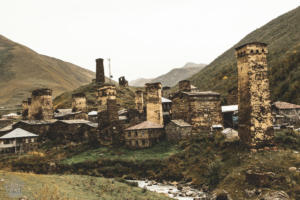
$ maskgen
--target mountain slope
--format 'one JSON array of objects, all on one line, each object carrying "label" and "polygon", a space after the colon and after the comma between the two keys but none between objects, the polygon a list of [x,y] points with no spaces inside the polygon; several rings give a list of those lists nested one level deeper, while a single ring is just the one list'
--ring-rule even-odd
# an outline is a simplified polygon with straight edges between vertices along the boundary
[{"label": "mountain slope", "polygon": [[192,83],[202,90],[212,90],[220,92],[226,97],[229,93],[236,94],[237,90],[237,74],[235,52],[234,48],[246,43],[255,41],[267,43],[269,51],[268,60],[270,75],[270,87],[272,100],[281,100],[300,104],[300,24],[300,7],[295,9],[273,20],[262,27],[252,32],[216,59],[210,64],[192,77],[190,79]]},{"label": "mountain slope", "polygon": [[130,82],[130,85],[134,86],[141,87],[145,85],[145,83],[154,82],[161,82],[163,86],[173,86],[175,85],[181,80],[187,79],[193,75],[198,72],[206,66],[205,64],[199,64],[191,63],[187,63],[181,68],[175,68],[170,71],[169,72],[158,77],[153,79],[147,79],[141,78]]},{"label": "mountain slope", "polygon": [[67,62],[62,61],[58,59],[38,54],[32,50],[22,45],[16,43],[0,35],[0,105],[6,105],[4,106],[20,104],[23,99],[28,97],[33,89],[41,87],[48,87],[53,89],[53,95],[55,96],[65,91],[72,90],[90,82],[94,76],[94,72],[87,70]]}]

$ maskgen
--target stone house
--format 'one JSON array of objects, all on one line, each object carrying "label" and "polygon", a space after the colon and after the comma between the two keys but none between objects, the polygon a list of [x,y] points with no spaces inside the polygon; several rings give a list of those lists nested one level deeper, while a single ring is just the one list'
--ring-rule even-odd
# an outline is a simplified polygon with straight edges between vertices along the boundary
[{"label": "stone house", "polygon": [[172,107],[172,119],[182,119],[192,125],[194,130],[201,131],[209,131],[212,126],[218,124],[223,124],[223,121],[221,111],[221,105],[220,94],[215,92],[210,91],[200,92],[195,92],[179,91],[173,96],[172,101],[173,102]]},{"label": "stone house", "polygon": [[293,104],[286,102],[277,101],[272,104],[272,114],[274,118],[274,124],[281,125],[293,125],[300,124],[300,105]]},{"label": "stone house", "polygon": [[37,143],[36,143],[38,135],[32,133],[27,131],[20,128],[18,128],[0,137],[0,152],[3,153],[13,153],[11,152],[17,153],[26,152],[34,149],[35,148]]},{"label": "stone house", "polygon": [[163,125],[157,124],[149,121],[145,121],[141,123],[131,127],[125,129],[124,136],[126,146],[130,148],[137,149],[150,147],[161,140],[162,137],[164,132],[164,128]]},{"label": "stone house", "polygon": [[87,120],[88,118],[88,116],[86,112],[80,111],[75,111],[72,109],[58,109],[54,114],[54,118],[60,120],[73,120],[80,119]]},{"label": "stone house", "polygon": [[165,129],[166,135],[168,141],[178,141],[189,138],[191,136],[192,132],[192,125],[191,125],[183,120],[172,120],[166,125]]}]

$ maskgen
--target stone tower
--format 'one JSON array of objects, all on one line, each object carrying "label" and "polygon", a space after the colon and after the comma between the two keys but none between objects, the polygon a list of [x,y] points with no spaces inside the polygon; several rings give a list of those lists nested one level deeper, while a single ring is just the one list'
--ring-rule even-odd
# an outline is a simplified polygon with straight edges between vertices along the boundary
[{"label": "stone tower", "polygon": [[122,76],[119,78],[119,86],[122,87],[128,87],[128,81],[124,78],[126,77]]},{"label": "stone tower", "polygon": [[238,73],[238,84],[239,124],[239,135],[243,143],[244,143],[251,147],[259,147],[271,144],[273,137],[273,131],[270,98],[269,85],[267,61],[267,54],[268,52],[266,44],[257,42],[249,43],[236,48],[236,52]]},{"label": "stone tower", "polygon": [[100,88],[98,90],[97,100],[98,106],[98,110],[99,112],[107,110],[107,99],[116,99],[116,89],[115,85],[111,84],[105,84]]},{"label": "stone tower", "polygon": [[103,63],[104,60],[102,58],[98,58],[97,60],[96,58],[96,83],[99,84],[104,84],[105,82],[104,64]]},{"label": "stone tower", "polygon": [[84,93],[74,93],[76,94],[72,94],[72,111],[75,112],[81,111],[83,112],[87,112],[87,110],[86,97]]},{"label": "stone tower", "polygon": [[135,106],[136,110],[140,113],[143,113],[144,111],[144,106],[143,91],[141,90],[137,90],[135,93],[135,104],[136,108]]},{"label": "stone tower", "polygon": [[181,91],[190,92],[191,90],[191,84],[189,80],[183,80],[179,82],[179,91]]},{"label": "stone tower", "polygon": [[146,84],[147,100],[146,108],[147,116],[147,121],[150,121],[159,124],[163,125],[163,120],[162,101],[162,91],[161,93],[162,86],[160,82],[156,83],[148,83]]},{"label": "stone tower", "polygon": [[37,89],[32,92],[31,104],[29,107],[29,116],[28,116],[30,120],[48,120],[53,119],[53,113],[52,94],[52,90],[47,88],[43,88],[41,89]]},{"label": "stone tower", "polygon": [[165,86],[162,88],[162,96],[166,98],[170,98],[171,92],[171,87]]},{"label": "stone tower", "polygon": [[22,119],[24,120],[28,119],[28,113],[29,107],[28,102],[29,101],[25,100],[23,101],[22,102]]}]

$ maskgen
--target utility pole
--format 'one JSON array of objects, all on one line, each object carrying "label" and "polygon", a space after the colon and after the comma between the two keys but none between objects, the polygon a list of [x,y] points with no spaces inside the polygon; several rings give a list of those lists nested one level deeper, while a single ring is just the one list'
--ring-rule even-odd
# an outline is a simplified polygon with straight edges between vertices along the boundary
[{"label": "utility pole", "polygon": [[113,77],[111,71],[111,59],[109,58],[107,58],[109,67],[109,82],[112,83],[112,79]]}]

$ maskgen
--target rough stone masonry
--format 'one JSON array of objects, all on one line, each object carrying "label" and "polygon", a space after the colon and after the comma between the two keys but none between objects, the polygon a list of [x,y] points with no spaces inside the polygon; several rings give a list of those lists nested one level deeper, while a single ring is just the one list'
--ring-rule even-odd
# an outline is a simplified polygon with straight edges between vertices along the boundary
[{"label": "rough stone masonry", "polygon": [[249,146],[258,148],[262,146],[270,145],[273,138],[273,129],[270,99],[269,84],[267,62],[267,54],[268,52],[266,44],[257,42],[249,43],[236,48],[236,52],[238,73],[238,93],[239,115],[239,134],[241,141]]}]

